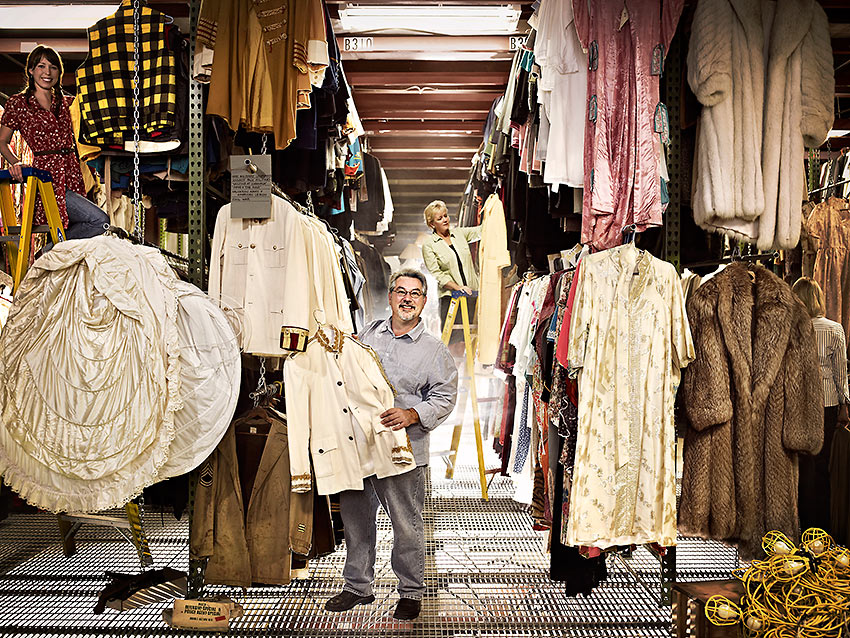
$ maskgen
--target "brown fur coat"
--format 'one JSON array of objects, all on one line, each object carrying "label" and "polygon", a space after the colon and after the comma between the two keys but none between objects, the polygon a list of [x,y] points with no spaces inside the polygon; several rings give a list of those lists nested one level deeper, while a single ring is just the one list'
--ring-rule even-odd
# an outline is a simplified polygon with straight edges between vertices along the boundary
[{"label": "brown fur coat", "polygon": [[[687,302],[687,311],[695,344],[696,358],[684,372],[682,400],[688,423],[685,433],[684,462],[679,524],[682,533],[727,541],[737,545],[745,561],[761,555],[761,537],[770,530],[782,531],[795,541],[799,535],[797,498],[798,488],[798,453],[818,453],[823,441],[822,391],[815,339],[810,317],[788,285],[762,266],[734,263],[699,288]],[[756,276],[753,284],[748,269]]]}]

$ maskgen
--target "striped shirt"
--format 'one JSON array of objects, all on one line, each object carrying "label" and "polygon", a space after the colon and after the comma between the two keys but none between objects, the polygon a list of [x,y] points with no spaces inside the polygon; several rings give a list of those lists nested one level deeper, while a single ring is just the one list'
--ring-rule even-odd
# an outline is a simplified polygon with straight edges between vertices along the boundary
[{"label": "striped shirt", "polygon": [[820,365],[825,407],[830,407],[844,403],[850,403],[850,394],[848,394],[848,382],[846,348],[844,330],[840,324],[821,316],[812,320],[815,332]]}]

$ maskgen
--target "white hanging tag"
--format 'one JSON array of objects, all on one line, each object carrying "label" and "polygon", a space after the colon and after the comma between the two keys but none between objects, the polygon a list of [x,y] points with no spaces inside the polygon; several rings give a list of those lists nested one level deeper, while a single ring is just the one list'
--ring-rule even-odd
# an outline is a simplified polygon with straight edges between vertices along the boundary
[{"label": "white hanging tag", "polygon": [[268,219],[271,215],[272,180],[271,175],[271,155],[232,155],[230,159],[231,179],[231,207],[230,214],[231,218]]}]

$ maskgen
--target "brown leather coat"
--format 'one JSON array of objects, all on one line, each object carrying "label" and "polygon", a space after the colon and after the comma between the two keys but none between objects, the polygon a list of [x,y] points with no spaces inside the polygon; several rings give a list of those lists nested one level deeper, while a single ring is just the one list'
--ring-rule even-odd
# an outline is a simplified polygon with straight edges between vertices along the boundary
[{"label": "brown leather coat", "polygon": [[[826,202],[819,203],[805,219],[803,233],[804,263],[803,274],[811,276],[818,282],[824,293],[825,317],[842,324],[846,335],[850,329],[850,270],[847,263],[850,258],[850,224],[847,213],[847,200],[832,197]],[[812,267],[808,268],[812,250],[814,254]]]}]

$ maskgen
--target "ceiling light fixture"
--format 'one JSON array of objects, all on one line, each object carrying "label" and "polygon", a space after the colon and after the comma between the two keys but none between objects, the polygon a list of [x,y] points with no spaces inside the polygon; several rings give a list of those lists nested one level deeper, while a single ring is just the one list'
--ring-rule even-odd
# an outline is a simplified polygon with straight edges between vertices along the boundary
[{"label": "ceiling light fixture", "polygon": [[494,5],[369,5],[346,4],[339,11],[340,20],[344,31],[350,33],[367,33],[375,31],[396,30],[424,32],[449,35],[475,34],[477,35],[511,33],[516,31],[521,12],[516,4]]},{"label": "ceiling light fixture", "polygon": [[99,20],[116,12],[121,3],[102,4],[82,3],[71,5],[67,4],[63,5],[29,2],[25,4],[11,5],[0,5],[0,25],[6,29],[87,29]]},{"label": "ceiling light fixture", "polygon": [[437,92],[438,90],[437,88],[428,86],[421,87],[416,85],[402,89],[406,92],[416,92],[420,94],[426,93]]}]

